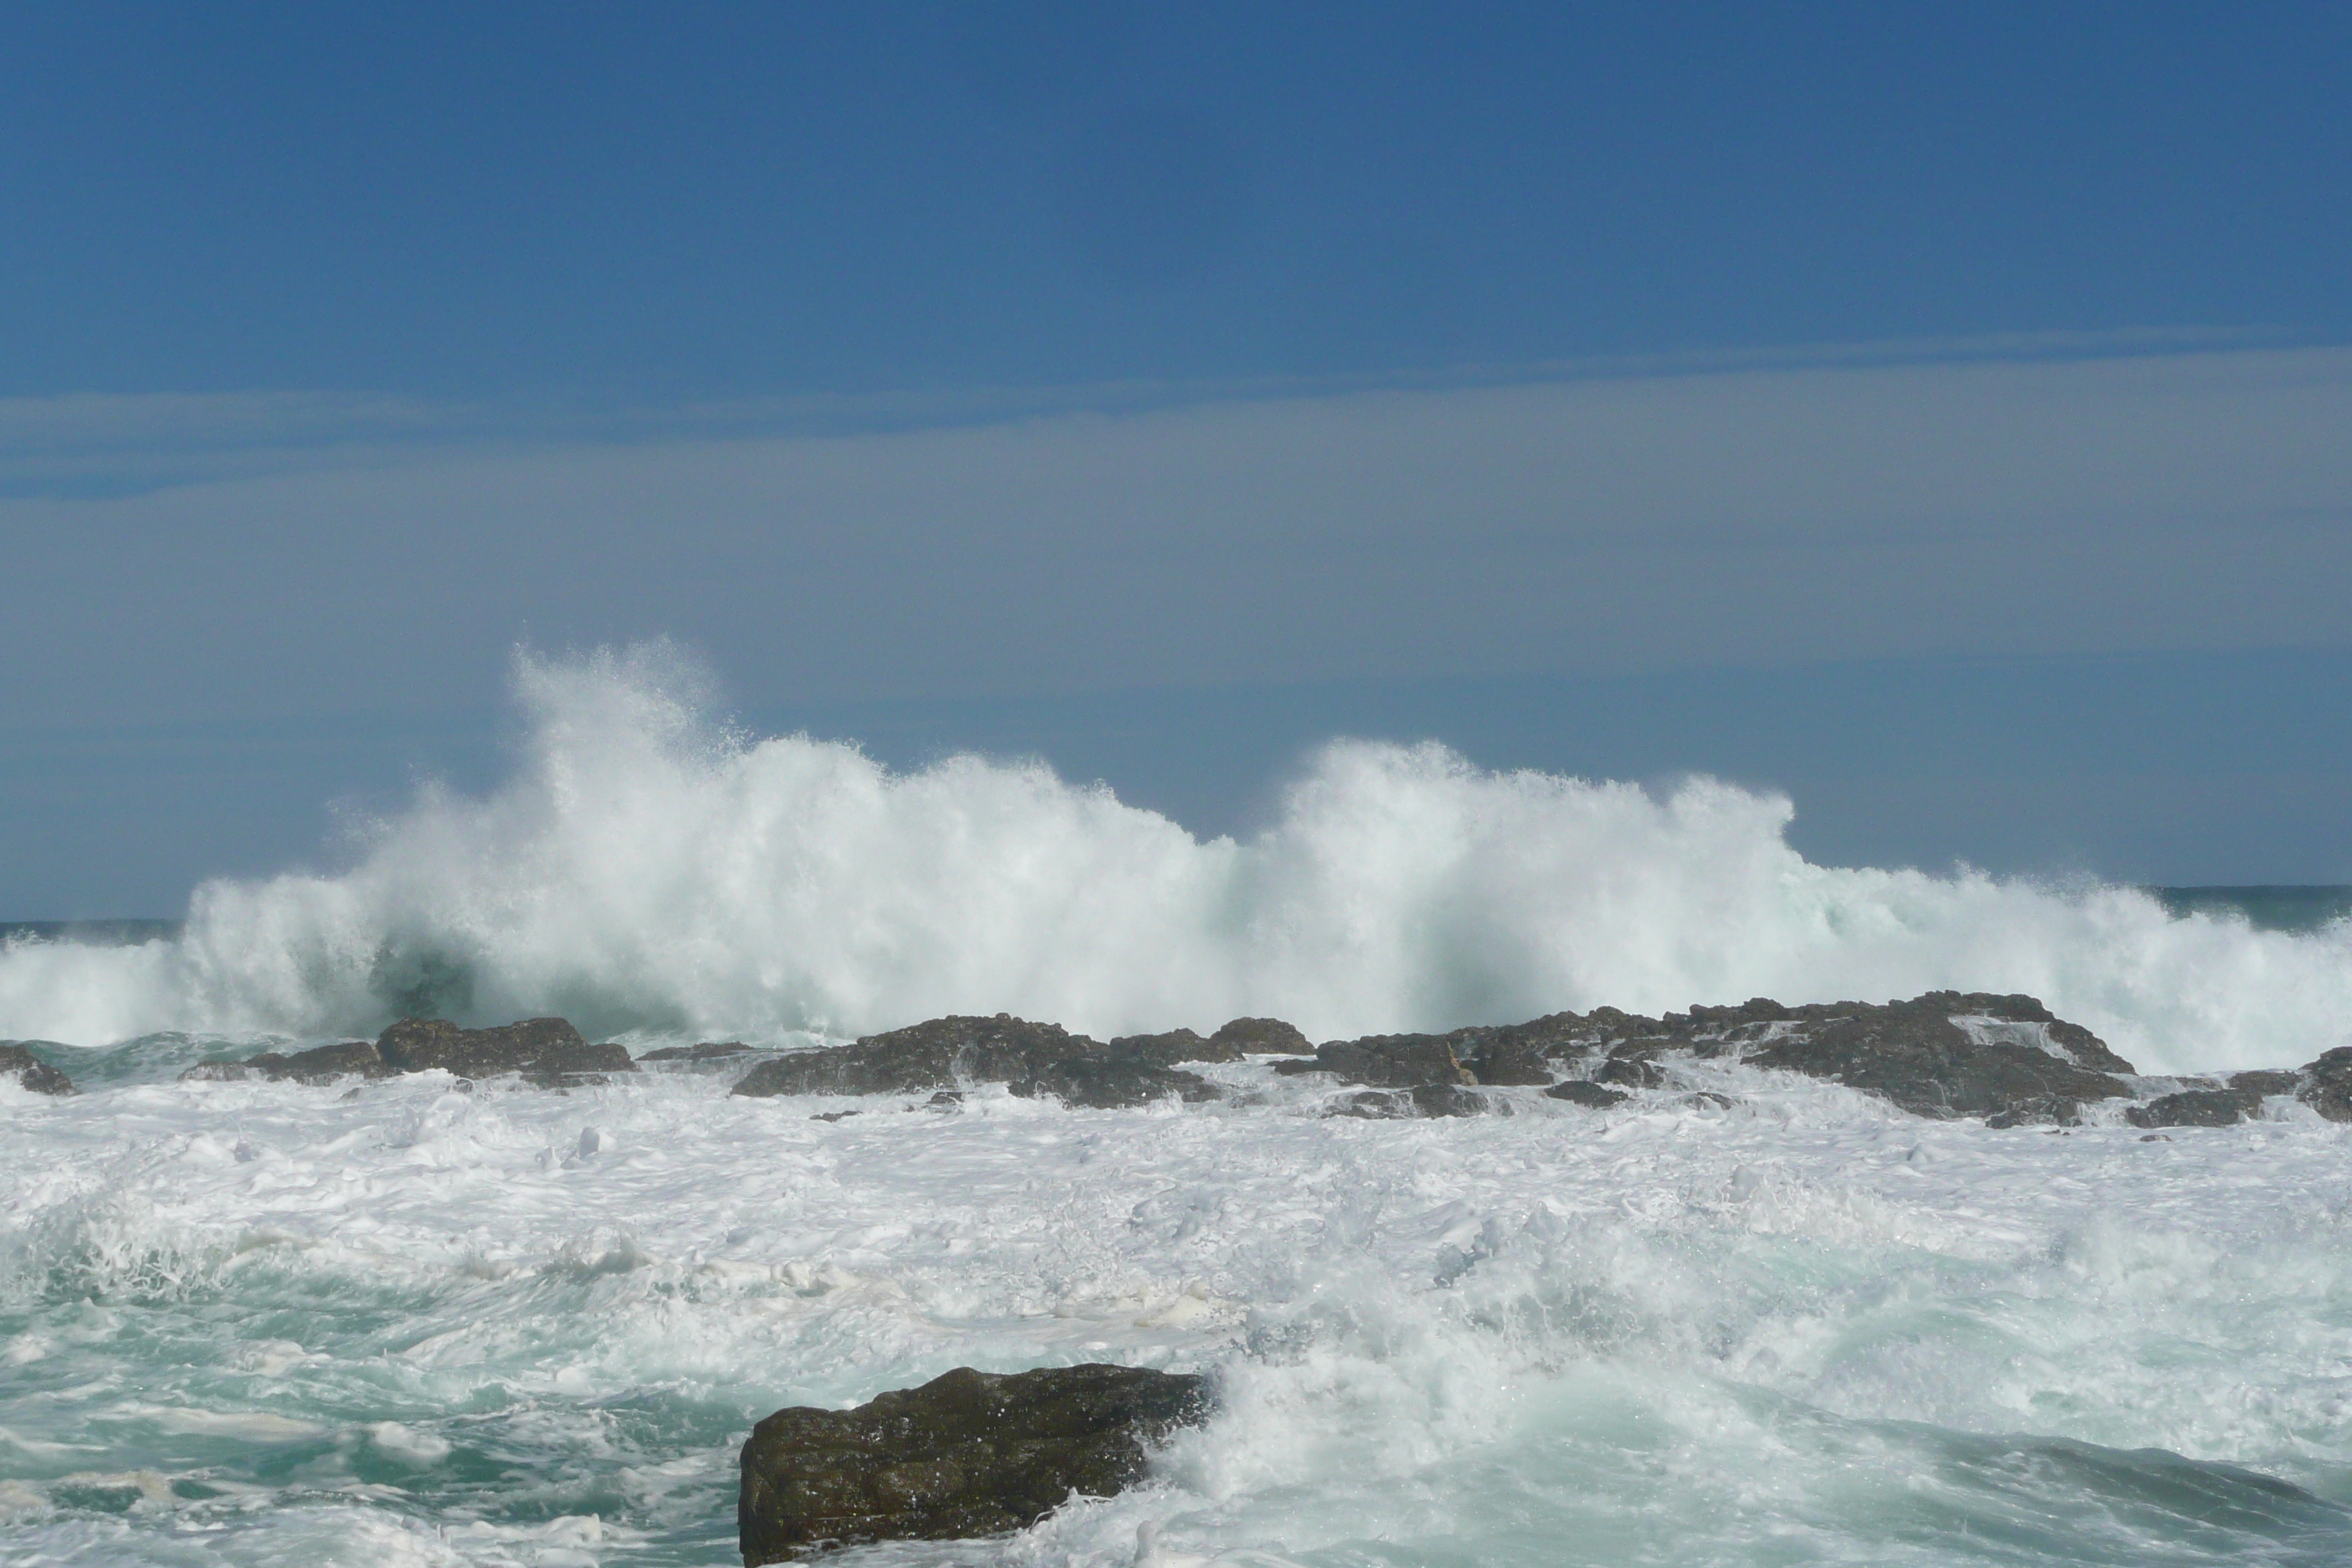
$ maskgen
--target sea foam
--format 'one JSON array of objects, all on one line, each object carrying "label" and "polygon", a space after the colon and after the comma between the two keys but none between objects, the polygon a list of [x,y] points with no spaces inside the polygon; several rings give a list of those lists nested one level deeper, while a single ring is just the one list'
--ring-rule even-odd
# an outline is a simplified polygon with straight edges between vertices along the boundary
[{"label": "sea foam", "polygon": [[0,1035],[97,1045],[163,1031],[312,1037],[373,1031],[404,1010],[488,1020],[560,1012],[591,1030],[780,1039],[798,1030],[843,1037],[951,1012],[1010,1012],[1103,1035],[1279,1015],[1318,1037],[1501,1021],[1604,1004],[1655,1013],[1696,1002],[1881,1000],[1939,987],[2032,993],[2152,1071],[2293,1065],[2352,1037],[2352,930],[2263,933],[2234,919],[2174,918],[2136,889],[1813,865],[1788,845],[1789,799],[1696,777],[1666,790],[1478,767],[1444,746],[1332,742],[1291,783],[1271,824],[1247,838],[1207,838],[1035,762],[961,755],[896,773],[847,744],[794,736],[753,740],[718,722],[689,665],[656,645],[517,665],[528,735],[512,778],[478,799],[429,785],[403,811],[364,827],[348,870],[203,884],[178,940],[113,949],[20,940],[0,952]]}]

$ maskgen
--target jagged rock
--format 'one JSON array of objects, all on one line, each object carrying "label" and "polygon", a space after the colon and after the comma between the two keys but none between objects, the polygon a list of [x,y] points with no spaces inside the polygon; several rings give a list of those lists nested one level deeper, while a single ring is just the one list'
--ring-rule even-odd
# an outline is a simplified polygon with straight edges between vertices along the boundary
[{"label": "jagged rock", "polygon": [[1192,1062],[1225,1062],[1242,1059],[1244,1051],[1234,1039],[1223,1037],[1206,1040],[1187,1027],[1159,1034],[1122,1037],[1110,1040],[1106,1051],[1111,1057],[1164,1068]]},{"label": "jagged rock", "polygon": [[0,1076],[14,1076],[26,1090],[58,1097],[75,1095],[78,1091],[67,1073],[37,1057],[26,1044],[11,1042],[0,1045]]},{"label": "jagged rock", "polygon": [[848,1412],[795,1406],[760,1421],[741,1452],[738,1539],[746,1568],[790,1560],[827,1547],[877,1541],[966,1539],[1022,1530],[1076,1496],[1109,1496],[1142,1479],[1149,1445],[1204,1416],[1209,1404],[1203,1378],[1094,1363],[1002,1376],[960,1368],[916,1389],[890,1392]]},{"label": "jagged rock", "polygon": [[1913,1114],[1939,1119],[1982,1117],[2009,1124],[2031,1121],[2073,1121],[2082,1101],[2127,1097],[2132,1091],[2119,1078],[2135,1070],[2084,1028],[2057,1019],[2032,997],[1944,992],[1876,1007],[1850,1003],[1781,1011],[1784,1018],[1741,1020],[1782,1026],[1758,1047],[1738,1052],[1749,1065],[1793,1070],[1829,1079],[1888,1100]]},{"label": "jagged rock", "polygon": [[1132,1059],[1081,1057],[1052,1061],[1027,1077],[1007,1081],[1012,1093],[1027,1099],[1047,1094],[1070,1106],[1092,1109],[1128,1109],[1175,1095],[1189,1102],[1220,1099],[1221,1090],[1199,1075]]},{"label": "jagged rock", "polygon": [[662,1047],[646,1053],[635,1059],[640,1062],[698,1062],[725,1058],[750,1053],[753,1047],[742,1043],[730,1041]]},{"label": "jagged rock", "polygon": [[179,1075],[181,1081],[232,1081],[258,1079],[273,1081],[290,1079],[309,1085],[325,1085],[343,1077],[381,1078],[392,1073],[374,1042],[356,1041],[320,1047],[289,1054],[264,1052],[243,1059],[217,1058],[199,1062]]},{"label": "jagged rock", "polygon": [[1632,1052],[1612,1053],[1594,1074],[1597,1082],[1639,1089],[1655,1089],[1665,1083],[1665,1074],[1653,1055]]},{"label": "jagged rock", "polygon": [[467,1030],[446,1019],[404,1018],[381,1035],[375,1046],[388,1069],[404,1074],[441,1068],[462,1078],[478,1079],[518,1072],[538,1084],[603,1082],[603,1073],[635,1071],[637,1067],[622,1046],[589,1044],[566,1019],[544,1016],[491,1028]]},{"label": "jagged rock", "polygon": [[1457,1059],[1483,1086],[1546,1085],[1554,1080],[1554,1063],[1560,1058],[1580,1054],[1579,1030],[1584,1021],[1573,1013],[1559,1013],[1518,1025],[1461,1029],[1449,1036]]},{"label": "jagged rock", "polygon": [[1311,1054],[1316,1047],[1297,1028],[1280,1019],[1255,1017],[1234,1018],[1210,1036],[1210,1044],[1227,1046],[1241,1053],[1301,1055]]},{"label": "jagged rock", "polygon": [[2186,1090],[2160,1097],[2147,1103],[2126,1108],[2125,1118],[2131,1125],[2144,1129],[2182,1126],[2222,1126],[2234,1124],[2259,1111],[2263,1097],[2259,1093],[2233,1088]]},{"label": "jagged rock", "polygon": [[2325,1119],[2334,1121],[2352,1121],[2352,1047],[2339,1047],[2328,1050],[2300,1070],[2296,1096]]},{"label": "jagged rock", "polygon": [[758,1064],[733,1090],[738,1095],[759,1097],[790,1094],[865,1095],[920,1093],[958,1086],[959,1082],[1026,1080],[1055,1061],[1100,1052],[1100,1044],[1051,1024],[1035,1024],[1001,1014],[992,1017],[952,1016],[862,1038],[852,1044],[774,1058]]},{"label": "jagged rock", "polygon": [[751,1098],[788,1094],[913,1094],[953,1088],[963,1082],[1001,1082],[1024,1098],[1047,1094],[1073,1106],[1097,1109],[1131,1107],[1175,1093],[1189,1101],[1216,1098],[1219,1091],[1204,1079],[1164,1065],[1171,1051],[1186,1048],[1171,1036],[1145,1037],[1129,1050],[1067,1032],[1056,1025],[1036,1024],[1001,1014],[993,1017],[950,1016],[859,1039],[853,1044],[772,1058],[757,1065],[733,1090]]},{"label": "jagged rock", "polygon": [[1508,1100],[1491,1098],[1461,1084],[1423,1084],[1406,1089],[1368,1089],[1339,1098],[1328,1105],[1324,1114],[1375,1120],[1436,1118],[1489,1114],[1509,1114],[1513,1108]]},{"label": "jagged rock", "polygon": [[1344,1083],[1378,1088],[1409,1088],[1439,1083],[1461,1084],[1475,1081],[1455,1056],[1448,1037],[1426,1035],[1391,1035],[1324,1043],[1310,1058],[1286,1060],[1274,1065],[1277,1074],[1330,1073]]},{"label": "jagged rock", "polygon": [[1545,1096],[1593,1109],[1603,1109],[1622,1103],[1630,1098],[1625,1092],[1593,1082],[1582,1080],[1569,1080],[1555,1084],[1544,1090]]}]

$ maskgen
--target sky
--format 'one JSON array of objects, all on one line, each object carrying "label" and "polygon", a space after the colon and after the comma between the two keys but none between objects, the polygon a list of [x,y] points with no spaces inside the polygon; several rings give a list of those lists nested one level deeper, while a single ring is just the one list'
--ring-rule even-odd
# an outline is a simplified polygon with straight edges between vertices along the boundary
[{"label": "sky", "polygon": [[2339,5],[81,5],[0,12],[0,920],[174,913],[197,878],[331,861],[337,814],[391,805],[425,776],[484,788],[512,764],[512,657],[667,636],[706,659],[741,723],[846,736],[907,766],[960,747],[1039,755],[1206,832],[1249,830],[1307,747],[1335,733],[1444,738],[1480,763],[1658,781],[1698,770],[1791,793],[1798,846],[1822,860],[2181,882],[2352,881],[2352,11]]}]

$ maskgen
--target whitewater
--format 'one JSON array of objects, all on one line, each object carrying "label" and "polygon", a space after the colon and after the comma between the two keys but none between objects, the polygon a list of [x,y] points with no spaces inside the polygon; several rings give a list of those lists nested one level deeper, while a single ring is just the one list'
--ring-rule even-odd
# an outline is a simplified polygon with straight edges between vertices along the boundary
[{"label": "whitewater", "polygon": [[0,1039],[32,1040],[83,1092],[51,1100],[0,1077],[0,1559],[13,1564],[715,1564],[733,1563],[734,1453],[756,1419],[787,1404],[849,1405],[947,1371],[1118,1361],[1211,1374],[1217,1414],[1171,1442],[1148,1485],[995,1542],[863,1547],[844,1564],[2331,1564],[2352,1559],[2352,1133],[2290,1104],[2234,1128],[2009,1128],[1918,1120],[1851,1089],[1717,1062],[1698,1068],[1723,1100],[1657,1092],[1595,1111],[1523,1093],[1517,1115],[1381,1122],[1324,1116],[1329,1091],[1255,1060],[1211,1066],[1230,1100],[1096,1112],[976,1086],[957,1104],[729,1095],[741,1062],[674,1066],[562,1091],[429,1073],[369,1083],[180,1082],[196,1059],[369,1035],[408,1011],[487,1023],[553,1013],[633,1048],[719,1038],[787,1051],[957,1011],[1049,1019],[1101,1037],[1280,1016],[1317,1038],[1519,1020],[1564,1008],[1897,998],[1937,988],[2033,994],[2154,1075],[2299,1064],[2352,1038],[2352,930],[2271,932],[2101,884],[1811,865],[1787,844],[1788,800],[1700,778],[1664,790],[1483,769],[1440,747],[1336,742],[1310,760],[1260,831],[1210,840],[1036,763],[961,756],[896,773],[846,744],[730,729],[690,666],[660,646],[518,666],[527,736],[506,784],[478,797],[431,786],[339,847],[339,869],[199,887],[175,939],[112,946],[17,938],[0,946]]}]

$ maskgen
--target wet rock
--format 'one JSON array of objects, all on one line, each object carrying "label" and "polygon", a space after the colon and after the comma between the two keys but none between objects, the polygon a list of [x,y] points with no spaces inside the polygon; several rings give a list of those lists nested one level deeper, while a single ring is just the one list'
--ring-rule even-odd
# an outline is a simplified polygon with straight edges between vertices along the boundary
[{"label": "wet rock", "polygon": [[955,1088],[966,1082],[999,1082],[1022,1097],[1051,1096],[1073,1107],[1108,1109],[1139,1106],[1173,1094],[1187,1100],[1214,1100],[1221,1092],[1204,1079],[1166,1065],[1172,1059],[1198,1059],[1183,1054],[1209,1045],[1188,1030],[1105,1044],[1050,1024],[1037,1024],[1003,1015],[992,1017],[950,1016],[860,1039],[853,1044],[772,1058],[756,1066],[733,1091],[751,1098],[787,1094],[917,1094]]},{"label": "wet rock", "polygon": [[1563,1058],[1581,1054],[1585,1042],[1584,1020],[1572,1013],[1559,1013],[1518,1025],[1456,1030],[1449,1037],[1457,1060],[1484,1086],[1528,1086],[1549,1084],[1556,1076],[1554,1064]]},{"label": "wet rock", "polygon": [[319,1047],[289,1054],[268,1052],[239,1059],[217,1058],[199,1062],[179,1075],[181,1081],[291,1080],[309,1085],[325,1085],[352,1076],[372,1079],[389,1076],[393,1069],[386,1065],[374,1041],[354,1041]]},{"label": "wet rock", "polygon": [[1112,1039],[1105,1049],[1109,1057],[1162,1068],[1198,1062],[1225,1062],[1242,1059],[1244,1049],[1231,1037],[1203,1038],[1187,1027],[1160,1034],[1122,1037]]},{"label": "wet rock", "polygon": [[1369,1089],[1339,1098],[1326,1109],[1325,1114],[1373,1120],[1423,1119],[1510,1113],[1514,1108],[1508,1100],[1485,1095],[1476,1089],[1457,1084],[1424,1084],[1403,1089]]},{"label": "wet rock", "polygon": [[60,1098],[79,1093],[67,1073],[38,1058],[23,1043],[10,1042],[0,1045],[0,1076],[14,1077],[26,1090]]},{"label": "wet rock", "polygon": [[1582,1080],[1570,1080],[1554,1084],[1543,1091],[1547,1097],[1593,1109],[1605,1109],[1623,1102],[1630,1098],[1624,1091],[1592,1082]]},{"label": "wet rock", "polygon": [[1598,1082],[1632,1089],[1656,1089],[1664,1086],[1667,1076],[1654,1055],[1642,1051],[1630,1051],[1612,1055],[1603,1062],[1594,1076]]},{"label": "wet rock", "polygon": [[1408,1088],[1438,1083],[1462,1084],[1476,1081],[1454,1055],[1449,1037],[1428,1035],[1393,1035],[1324,1043],[1310,1057],[1275,1063],[1276,1074],[1329,1073],[1344,1083],[1380,1088]]},{"label": "wet rock", "polygon": [[918,1388],[887,1393],[848,1412],[796,1406],[760,1421],[741,1451],[738,1538],[746,1568],[799,1558],[827,1547],[877,1541],[970,1539],[1024,1529],[1076,1496],[1111,1496],[1143,1478],[1148,1446],[1207,1414],[1204,1379],[1138,1368],[1085,1365],[1001,1376],[960,1368]]},{"label": "wet rock", "polygon": [[2322,1117],[2332,1121],[2352,1121],[2352,1047],[2340,1047],[2328,1050],[2300,1070],[2295,1095]]},{"label": "wet rock", "polygon": [[2263,1096],[2252,1090],[2231,1087],[2180,1091],[2126,1108],[2125,1118],[2131,1125],[2144,1129],[2183,1126],[2228,1126],[2245,1120],[2260,1111]]},{"label": "wet rock", "polygon": [[464,1029],[446,1019],[407,1018],[395,1023],[380,1037],[375,1047],[388,1070],[404,1073],[440,1069],[468,1079],[518,1073],[541,1086],[603,1082],[604,1073],[637,1070],[623,1046],[589,1044],[566,1019],[543,1016],[493,1028]]},{"label": "wet rock", "polygon": [[1024,1098],[1049,1095],[1074,1108],[1118,1109],[1137,1107],[1174,1095],[1191,1103],[1221,1098],[1220,1089],[1196,1074],[1122,1058],[1071,1058],[1049,1063],[1032,1076],[1008,1083],[1013,1093]]},{"label": "wet rock", "polygon": [[635,1059],[641,1063],[697,1062],[722,1059],[751,1053],[752,1047],[740,1042],[701,1042],[694,1045],[663,1047],[646,1052]]},{"label": "wet rock", "polygon": [[1736,1053],[1750,1065],[1792,1070],[1837,1081],[1890,1100],[1912,1114],[1938,1119],[1981,1117],[2010,1126],[2031,1121],[2074,1121],[2084,1101],[2128,1097],[2131,1089],[2118,1076],[2134,1070],[2087,1030],[2057,1019],[2031,996],[1932,992],[1916,999],[1874,1007],[1852,1003],[1790,1010],[1761,1046]]},{"label": "wet rock", "polygon": [[1230,1021],[1210,1036],[1211,1044],[1228,1046],[1241,1053],[1303,1055],[1313,1053],[1315,1047],[1297,1028],[1280,1019],[1243,1016]]},{"label": "wet rock", "polygon": [[793,1094],[863,1095],[926,1093],[968,1082],[1030,1082],[1057,1061],[1104,1054],[1102,1044],[1050,1024],[1036,1024],[1001,1014],[992,1017],[952,1016],[862,1038],[851,1044],[771,1058],[755,1066],[732,1092],[755,1097]]}]

